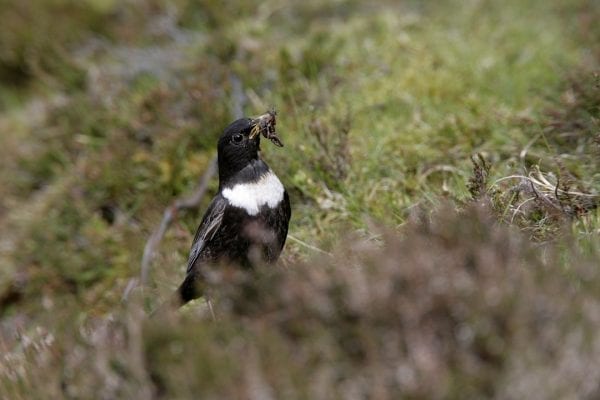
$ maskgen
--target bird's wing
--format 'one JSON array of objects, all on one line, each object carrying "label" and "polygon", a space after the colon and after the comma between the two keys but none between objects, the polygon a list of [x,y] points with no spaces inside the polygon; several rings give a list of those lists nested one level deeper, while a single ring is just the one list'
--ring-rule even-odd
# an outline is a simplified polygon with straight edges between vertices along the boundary
[{"label": "bird's wing", "polygon": [[200,255],[207,242],[212,239],[219,228],[222,222],[225,208],[227,204],[227,200],[219,195],[213,199],[206,212],[201,223],[196,232],[192,245],[188,261],[187,272],[188,274],[192,269],[194,264]]}]

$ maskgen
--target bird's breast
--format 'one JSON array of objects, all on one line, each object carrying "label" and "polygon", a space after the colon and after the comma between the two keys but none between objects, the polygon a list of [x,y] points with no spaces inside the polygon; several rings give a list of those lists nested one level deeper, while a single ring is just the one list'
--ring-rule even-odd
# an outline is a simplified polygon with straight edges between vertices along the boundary
[{"label": "bird's breast", "polygon": [[284,196],[284,188],[281,182],[278,178],[272,171],[268,171],[256,181],[242,183],[238,183],[231,187],[223,189],[222,194],[229,202],[231,206],[242,208],[251,216],[257,215],[262,207],[266,205],[270,208],[275,208],[280,204]]}]

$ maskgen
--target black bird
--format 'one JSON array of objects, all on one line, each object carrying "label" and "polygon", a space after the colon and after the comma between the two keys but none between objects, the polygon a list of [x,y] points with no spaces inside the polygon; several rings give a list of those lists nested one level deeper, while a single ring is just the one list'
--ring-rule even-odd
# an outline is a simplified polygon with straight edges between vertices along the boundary
[{"label": "black bird", "polygon": [[186,277],[177,292],[178,301],[181,305],[202,295],[202,269],[204,265],[225,262],[233,263],[248,268],[257,262],[273,263],[278,259],[286,240],[291,212],[288,194],[278,178],[259,155],[261,132],[267,137],[274,131],[273,125],[268,132],[263,131],[265,119],[272,118],[274,126],[274,113],[269,113],[255,119],[245,118],[236,120],[225,129],[218,142],[218,155],[219,189],[204,215],[195,235],[189,256]]}]

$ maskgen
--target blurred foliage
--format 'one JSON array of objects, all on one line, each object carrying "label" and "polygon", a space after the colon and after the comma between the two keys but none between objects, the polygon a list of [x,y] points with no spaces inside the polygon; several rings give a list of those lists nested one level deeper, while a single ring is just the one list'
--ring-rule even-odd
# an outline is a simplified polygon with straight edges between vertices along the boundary
[{"label": "blurred foliage", "polygon": [[[116,398],[131,397],[158,398],[386,398],[467,398],[480,397],[523,398],[534,394],[544,399],[597,397],[600,347],[596,331],[600,311],[598,253],[587,259],[573,247],[559,250],[551,246],[533,248],[519,232],[496,224],[492,213],[481,207],[470,207],[458,215],[452,208],[443,208],[432,217],[425,209],[405,226],[402,239],[394,230],[372,227],[380,236],[377,242],[346,236],[331,256],[315,258],[287,269],[265,268],[249,273],[236,269],[218,268],[210,274],[218,321],[207,314],[166,311],[147,319],[137,298],[103,316],[78,317],[64,313],[39,319],[53,330],[42,328],[17,335],[17,346],[6,354],[0,373],[0,390],[11,398],[64,397]],[[567,277],[557,250],[569,255],[572,269]],[[81,328],[64,330],[73,324]],[[23,368],[34,363],[37,368]]]},{"label": "blurred foliage", "polygon": [[0,18],[2,22],[0,30],[0,81],[3,86],[18,86],[27,84],[32,79],[44,77],[59,81],[70,87],[82,87],[85,75],[73,62],[69,49],[77,40],[81,40],[80,34],[105,34],[103,27],[107,19],[103,11],[93,6],[94,2],[64,1],[42,1],[22,2],[3,0],[0,4]]},{"label": "blurred foliage", "polygon": [[[600,87],[598,81],[600,54],[600,7],[595,1],[506,1],[368,2],[352,0],[288,2],[88,0],[0,1],[0,259],[0,395],[11,398],[74,397],[82,398],[185,397],[311,398],[486,397],[524,398],[544,382],[542,398],[597,397],[597,388],[582,378],[599,356],[592,328],[597,318],[600,168]],[[147,319],[141,309],[155,308],[179,284],[194,229],[217,183],[213,181],[199,211],[181,215],[160,246],[149,286],[122,307],[121,295],[138,270],[144,243],[170,201],[191,191],[215,153],[215,140],[232,117],[236,78],[242,83],[243,111],[253,116],[275,105],[284,150],[263,143],[264,156],[291,192],[294,214],[281,268],[248,276],[227,269],[214,284],[218,322],[190,312]],[[470,210],[457,215],[450,208]]]}]

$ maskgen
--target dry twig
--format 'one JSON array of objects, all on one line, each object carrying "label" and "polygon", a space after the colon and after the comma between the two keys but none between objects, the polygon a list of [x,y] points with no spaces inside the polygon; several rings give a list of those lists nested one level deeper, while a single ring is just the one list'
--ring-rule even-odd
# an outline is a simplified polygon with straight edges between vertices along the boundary
[{"label": "dry twig", "polygon": [[157,248],[169,227],[176,218],[178,213],[182,210],[187,210],[197,208],[206,192],[210,180],[215,174],[217,170],[216,158],[210,162],[209,166],[202,176],[196,189],[188,198],[178,199],[165,209],[161,222],[157,228],[152,234],[145,245],[141,265],[140,279],[142,286],[147,284],[150,266],[151,261]]}]

